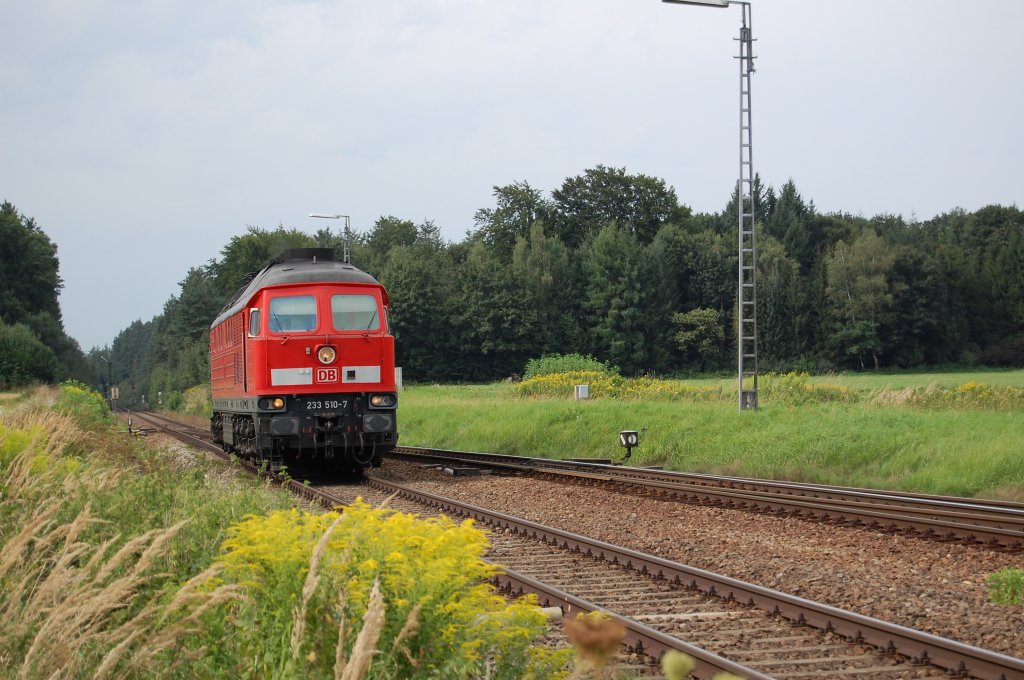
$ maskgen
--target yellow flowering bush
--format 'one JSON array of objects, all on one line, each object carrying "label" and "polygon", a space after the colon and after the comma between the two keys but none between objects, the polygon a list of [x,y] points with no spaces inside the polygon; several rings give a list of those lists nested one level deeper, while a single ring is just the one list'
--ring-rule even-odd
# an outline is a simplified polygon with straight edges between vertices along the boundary
[{"label": "yellow flowering bush", "polygon": [[642,377],[625,380],[618,395],[622,398],[639,399],[652,398],[693,401],[711,401],[720,399],[722,395],[720,387],[699,387],[680,382],[653,378]]},{"label": "yellow flowering bush", "polygon": [[543,374],[524,380],[516,385],[516,395],[521,397],[534,396],[571,396],[575,385],[588,384],[591,398],[614,397],[625,379],[618,375],[595,371],[567,371],[567,372]]},{"label": "yellow flowering bush", "polygon": [[60,393],[55,405],[55,410],[76,418],[83,426],[94,429],[111,422],[110,412],[104,399],[100,394],[91,388],[76,381],[68,381],[60,384]]},{"label": "yellow flowering bush", "polygon": [[569,653],[530,645],[544,628],[543,614],[528,600],[510,606],[484,582],[495,570],[480,558],[487,540],[469,521],[425,520],[357,504],[342,514],[313,515],[294,510],[287,495],[234,476],[199,458],[188,466],[104,426],[87,433],[82,425],[94,419],[103,400],[77,384],[43,392],[23,409],[0,412],[0,608],[7,624],[0,627],[0,676],[32,680],[57,677],[266,678],[551,678],[563,676]]},{"label": "yellow flowering bush", "polygon": [[10,427],[0,421],[0,470],[17,455],[27,448],[33,440],[45,438],[45,431],[37,424],[33,423],[24,428]]},{"label": "yellow flowering bush", "polygon": [[[545,619],[530,599],[509,604],[485,582],[497,568],[480,559],[488,543],[485,534],[468,521],[457,523],[447,518],[421,519],[409,514],[377,509],[358,502],[339,513],[313,514],[292,510],[245,518],[231,528],[218,563],[224,569],[219,579],[244,587],[247,599],[212,615],[208,625],[219,628],[219,634],[204,636],[208,647],[203,659],[238,660],[231,670],[245,677],[333,677],[338,658],[358,656],[358,638],[370,619],[368,609],[382,610],[377,648],[381,653],[372,656],[367,677],[390,678],[489,676],[495,678],[552,677],[567,659],[533,651],[530,644],[544,631]],[[291,643],[293,654],[281,653],[298,627],[305,627],[302,639]],[[310,572],[316,570],[315,587],[309,589]],[[382,605],[374,603],[375,588],[379,589]],[[218,673],[227,670],[215,663]]]},{"label": "yellow flowering bush", "polygon": [[589,384],[590,398],[639,399],[664,399],[698,401],[717,400],[722,396],[718,387],[696,387],[682,382],[643,377],[639,378],[624,378],[618,375],[592,371],[572,371],[537,376],[523,381],[516,386],[516,395],[520,397],[545,396],[564,397],[572,396],[574,385]]},{"label": "yellow flowering bush", "polygon": [[1019,408],[1024,406],[1024,388],[1007,386],[997,387],[974,381],[969,381],[948,392],[948,399],[951,406],[971,408]]}]

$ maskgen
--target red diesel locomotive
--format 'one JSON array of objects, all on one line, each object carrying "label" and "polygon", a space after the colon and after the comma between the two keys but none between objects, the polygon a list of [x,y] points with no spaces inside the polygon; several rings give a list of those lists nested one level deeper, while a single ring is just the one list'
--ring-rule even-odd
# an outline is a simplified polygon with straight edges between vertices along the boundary
[{"label": "red diesel locomotive", "polygon": [[371,276],[348,263],[338,262],[332,249],[306,248],[289,250],[275,258],[232,298],[211,325],[210,362],[213,409],[211,428],[214,439],[225,450],[277,469],[284,465],[316,463],[336,472],[359,474],[367,466],[379,466],[383,455],[395,447],[397,439],[394,339],[388,327],[389,298],[384,288]]}]

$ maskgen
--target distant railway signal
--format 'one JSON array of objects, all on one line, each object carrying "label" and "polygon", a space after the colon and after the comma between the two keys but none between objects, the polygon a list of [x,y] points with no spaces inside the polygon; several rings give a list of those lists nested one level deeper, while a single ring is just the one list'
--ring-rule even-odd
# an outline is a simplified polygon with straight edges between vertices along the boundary
[{"label": "distant railway signal", "polygon": [[619,434],[621,446],[627,449],[626,457],[627,461],[631,455],[631,449],[639,445],[639,435],[638,431],[621,431]]}]

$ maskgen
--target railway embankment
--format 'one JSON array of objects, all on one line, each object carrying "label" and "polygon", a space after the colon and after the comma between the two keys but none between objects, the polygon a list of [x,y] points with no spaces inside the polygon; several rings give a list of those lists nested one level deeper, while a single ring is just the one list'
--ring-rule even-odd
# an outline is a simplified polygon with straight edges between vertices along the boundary
[{"label": "railway embankment", "polygon": [[378,677],[412,677],[417,669],[433,669],[442,675],[481,675],[484,663],[507,669],[491,677],[518,677],[530,667],[542,678],[564,662],[566,654],[532,644],[547,624],[537,608],[492,595],[479,576],[490,568],[478,558],[486,542],[481,532],[449,522],[421,522],[365,507],[358,512],[309,514],[296,509],[294,497],[224,463],[161,446],[125,431],[95,392],[74,384],[40,390],[0,405],[0,610],[0,676],[25,678],[76,677],[342,677],[360,678],[372,664]]}]

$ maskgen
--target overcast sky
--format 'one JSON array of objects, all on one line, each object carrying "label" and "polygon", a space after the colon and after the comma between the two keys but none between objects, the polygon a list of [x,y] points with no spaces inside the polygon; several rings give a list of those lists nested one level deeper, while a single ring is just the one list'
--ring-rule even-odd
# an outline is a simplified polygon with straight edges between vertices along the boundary
[{"label": "overcast sky", "polygon": [[[741,10],[668,5],[654,0],[203,0],[0,0],[0,150],[0,196],[34,219],[57,245],[65,287],[61,299],[66,330],[86,349],[107,344],[134,319],[151,320],[191,268],[206,263],[247,226],[317,228],[337,225],[305,217],[314,211],[349,213],[354,229],[365,230],[381,215],[434,220],[449,241],[462,241],[477,209],[492,206],[492,186],[524,180],[546,193],[598,163],[663,178],[694,211],[721,211],[734,187],[738,163],[738,66],[734,58]],[[753,162],[765,181],[777,188],[790,178],[820,212],[889,213],[924,220],[957,207],[972,211],[990,203],[1017,204],[1024,189],[1020,39],[1024,6],[1019,0],[752,0],[757,73],[753,77]]]}]

